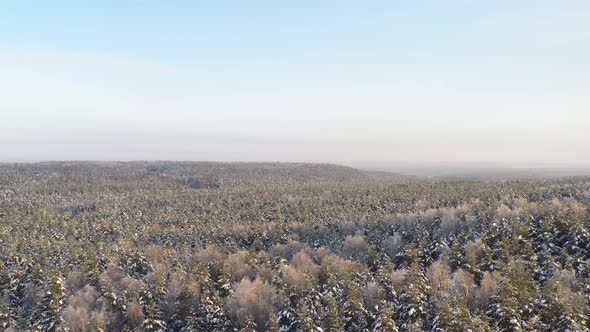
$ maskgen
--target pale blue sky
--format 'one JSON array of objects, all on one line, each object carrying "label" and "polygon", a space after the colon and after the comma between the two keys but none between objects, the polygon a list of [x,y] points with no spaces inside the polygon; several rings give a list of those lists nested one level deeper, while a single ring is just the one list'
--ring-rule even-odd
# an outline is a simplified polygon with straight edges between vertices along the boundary
[{"label": "pale blue sky", "polygon": [[535,163],[590,164],[590,1],[579,1],[207,1],[120,0],[116,1],[16,1],[0,3],[0,160],[97,159],[284,160],[346,162],[448,161],[455,162],[498,162],[522,165]]}]

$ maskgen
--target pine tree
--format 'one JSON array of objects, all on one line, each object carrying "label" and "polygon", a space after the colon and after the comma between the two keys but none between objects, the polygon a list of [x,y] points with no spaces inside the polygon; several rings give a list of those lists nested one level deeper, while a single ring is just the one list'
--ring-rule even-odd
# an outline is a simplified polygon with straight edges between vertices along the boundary
[{"label": "pine tree", "polygon": [[[279,327],[279,331],[284,332],[294,332],[300,329],[299,313],[296,309],[298,298],[299,297],[288,289],[285,291],[281,292],[282,308],[284,308],[277,313],[277,318]],[[282,287],[286,287],[286,285],[282,283]]]},{"label": "pine tree", "polygon": [[85,261],[82,265],[81,271],[85,277],[88,281],[90,285],[97,287],[99,285],[98,281],[99,281],[100,270],[99,259],[94,251],[89,251]]},{"label": "pine tree", "polygon": [[161,313],[159,309],[155,303],[144,306],[144,312],[145,318],[142,324],[142,331],[149,332],[165,332],[167,324],[161,318]]},{"label": "pine tree", "polygon": [[355,285],[350,285],[351,288],[345,302],[343,310],[344,326],[345,331],[367,331],[368,327],[367,317],[368,313],[363,306],[359,288]]},{"label": "pine tree", "polygon": [[488,313],[495,321],[495,325],[502,330],[509,331],[520,331],[523,329],[521,321],[521,317],[519,309],[518,296],[518,291],[508,280],[504,280],[499,286],[497,294],[492,298],[492,302]]},{"label": "pine tree", "polygon": [[16,321],[15,312],[11,308],[11,304],[13,303],[14,293],[11,287],[11,278],[10,274],[4,266],[3,264],[0,264],[0,297],[0,318],[0,330],[8,329],[10,327],[16,328],[17,323]]},{"label": "pine tree", "polygon": [[223,301],[216,290],[208,290],[203,294],[199,308],[198,317],[199,327],[204,331],[218,332],[225,331],[229,323],[223,307]]},{"label": "pine tree", "polygon": [[[576,285],[566,285],[565,282],[557,278],[562,274],[567,274],[568,272],[558,271],[553,281],[552,279],[544,290],[544,296],[546,302],[541,315],[543,320],[551,331],[589,331],[588,327],[590,310],[587,304],[587,300],[583,294],[576,288]],[[569,271],[572,276],[574,271]]]},{"label": "pine tree", "polygon": [[453,244],[449,259],[449,265],[453,271],[466,265],[467,259],[464,254],[464,246],[466,241],[465,236],[462,232],[454,241]]},{"label": "pine tree", "polygon": [[213,281],[215,288],[219,293],[222,298],[229,296],[232,292],[230,272],[226,262],[222,260],[220,261],[216,261],[209,263],[209,269],[210,277]]},{"label": "pine tree", "polygon": [[311,331],[318,331],[318,327],[314,320],[314,314],[311,309],[311,304],[308,300],[304,300],[299,303],[297,310],[299,321],[299,326],[298,331],[304,332]]},{"label": "pine tree", "polygon": [[7,296],[7,302],[10,312],[10,317],[14,318],[16,322],[16,327],[21,330],[26,329],[30,324],[32,319],[33,313],[29,312],[25,307],[23,301],[25,297],[27,273],[21,269],[19,268],[11,270],[8,274],[8,283],[3,288],[5,291],[4,295]]},{"label": "pine tree", "polygon": [[447,297],[440,299],[435,308],[438,315],[433,321],[430,331],[448,331],[452,332],[473,331],[488,331],[489,329],[486,322],[479,317],[472,315],[468,307],[463,304],[458,302],[455,298],[447,296]]},{"label": "pine tree", "polygon": [[319,272],[318,280],[320,287],[320,293],[323,298],[329,295],[333,296],[338,303],[344,295],[344,291],[342,287],[342,283],[338,281],[338,280],[332,271],[326,267],[322,266]]},{"label": "pine tree", "polygon": [[176,300],[176,309],[172,316],[171,321],[170,328],[175,331],[182,330],[190,331],[192,329],[196,329],[197,324],[196,317],[196,309],[194,304],[194,300],[188,289],[184,288],[181,291]]},{"label": "pine tree", "polygon": [[544,282],[550,279],[550,278],[555,272],[555,271],[559,269],[559,265],[555,261],[551,254],[547,249],[542,250],[536,255],[537,259],[537,263],[538,269],[534,271],[533,270],[535,279],[541,281],[539,282]]},{"label": "pine tree", "polygon": [[382,256],[383,252],[375,249],[375,248],[371,246],[368,251],[367,253],[366,264],[369,268],[370,273],[376,273],[384,259]]},{"label": "pine tree", "polygon": [[396,319],[401,325],[402,330],[407,331],[415,331],[422,330],[426,328],[425,324],[426,322],[428,302],[427,295],[429,288],[426,277],[417,262],[415,261],[410,268],[406,277],[407,283],[400,297],[400,303]]},{"label": "pine tree", "polygon": [[497,327],[503,330],[512,331],[519,331],[525,329],[534,330],[539,322],[537,315],[538,311],[537,298],[538,300],[538,290],[535,282],[527,271],[526,264],[520,261],[511,262],[505,278],[500,284],[497,293],[493,298],[488,315],[492,317]]},{"label": "pine tree", "polygon": [[322,328],[324,332],[338,332],[342,331],[342,325],[339,313],[339,307],[337,302],[332,294],[328,294],[327,296],[323,298],[324,306],[324,311],[322,317]]},{"label": "pine tree", "polygon": [[143,290],[140,298],[140,302],[144,315],[144,320],[142,323],[142,331],[149,332],[165,332],[167,328],[166,322],[162,320],[162,314],[157,304],[156,298],[155,298],[153,293],[149,290]]},{"label": "pine tree", "polygon": [[552,331],[562,331],[567,332],[571,331],[582,332],[586,332],[590,331],[590,330],[584,320],[578,317],[573,317],[569,315],[563,315],[556,324],[552,327]]},{"label": "pine tree", "polygon": [[388,305],[393,308],[397,307],[398,303],[398,295],[396,291],[393,286],[392,273],[393,275],[394,267],[390,262],[386,262],[385,264],[381,266],[376,275],[376,279],[379,284],[384,291],[385,299]]},{"label": "pine tree", "polygon": [[253,317],[249,316],[249,318],[248,316],[244,325],[240,330],[240,332],[257,332],[256,327],[255,321],[254,321]]},{"label": "pine tree", "polygon": [[177,325],[175,325],[171,327],[172,332],[173,331],[190,332],[199,332],[204,331],[200,329],[197,319],[193,316],[190,316],[185,319],[182,325],[183,326]]},{"label": "pine tree", "polygon": [[320,331],[321,329],[318,322],[315,321],[318,317],[318,314],[313,302],[313,297],[310,296],[305,298],[300,301],[297,307],[297,313],[299,325],[297,331],[305,332],[308,331]]},{"label": "pine tree", "polygon": [[294,332],[298,330],[300,325],[298,314],[294,308],[290,305],[288,305],[278,313],[278,320],[279,330],[282,332]]},{"label": "pine tree", "polygon": [[17,325],[17,323],[15,319],[12,315],[12,313],[8,304],[4,303],[0,304],[0,330],[5,330],[11,327],[16,329]]},{"label": "pine tree", "polygon": [[378,308],[378,315],[371,329],[372,332],[397,332],[399,331],[394,319],[395,310],[390,306],[389,306],[387,302],[383,301]]},{"label": "pine tree", "polygon": [[50,332],[61,331],[62,329],[61,325],[63,320],[61,317],[61,312],[64,307],[65,293],[65,289],[63,283],[63,278],[58,273],[51,273],[48,279],[47,290],[43,298],[37,313],[36,316],[36,320],[33,326],[33,330],[45,331]]},{"label": "pine tree", "polygon": [[265,332],[278,332],[280,331],[279,324],[278,316],[274,313],[270,315]]}]

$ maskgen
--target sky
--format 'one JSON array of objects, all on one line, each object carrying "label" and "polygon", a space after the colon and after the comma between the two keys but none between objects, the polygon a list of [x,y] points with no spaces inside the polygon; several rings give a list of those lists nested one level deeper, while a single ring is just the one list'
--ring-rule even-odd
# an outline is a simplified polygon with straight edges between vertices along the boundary
[{"label": "sky", "polygon": [[404,162],[499,163],[507,165],[590,165],[590,5],[589,1],[479,1],[475,0],[437,1],[176,1],[172,0],[34,1],[1,1],[0,6],[0,161],[77,160],[157,160],[300,161],[348,163],[399,163]]}]

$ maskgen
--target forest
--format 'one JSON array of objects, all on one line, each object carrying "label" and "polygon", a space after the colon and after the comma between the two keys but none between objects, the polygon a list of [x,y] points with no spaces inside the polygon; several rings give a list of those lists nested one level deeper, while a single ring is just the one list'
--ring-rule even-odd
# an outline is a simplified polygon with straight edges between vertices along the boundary
[{"label": "forest", "polygon": [[332,164],[163,162],[57,162],[0,164],[0,331],[216,331],[272,332],[401,331],[590,331],[590,177],[517,179],[422,178],[383,172],[370,172]]}]

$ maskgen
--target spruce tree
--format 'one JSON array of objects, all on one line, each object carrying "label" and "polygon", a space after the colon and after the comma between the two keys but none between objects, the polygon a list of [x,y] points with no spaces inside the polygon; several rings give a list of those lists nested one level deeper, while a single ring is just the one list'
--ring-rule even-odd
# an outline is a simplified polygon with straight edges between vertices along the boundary
[{"label": "spruce tree", "polygon": [[324,306],[324,311],[322,317],[322,328],[324,332],[338,332],[342,331],[342,323],[339,312],[339,308],[338,304],[336,300],[332,294],[329,294],[323,298]]},{"label": "spruce tree", "polygon": [[427,293],[429,288],[425,274],[421,269],[417,261],[415,261],[410,268],[406,280],[406,284],[400,297],[400,303],[396,319],[400,324],[402,329],[406,331],[416,331],[426,329],[426,323],[428,303]]},{"label": "spruce tree", "polygon": [[4,329],[8,329],[9,327],[16,328],[17,326],[15,311],[11,307],[12,304],[15,303],[14,298],[14,293],[11,287],[11,278],[10,274],[3,264],[0,263],[0,330]]},{"label": "spruce tree", "polygon": [[311,307],[311,304],[309,300],[306,299],[299,302],[297,309],[299,325],[298,331],[304,332],[309,331],[318,331],[318,327],[315,321],[315,315]]},{"label": "spruce tree", "polygon": [[399,331],[394,319],[395,311],[387,302],[383,301],[378,307],[378,314],[377,318],[371,328],[371,332],[397,332]]},{"label": "spruce tree", "polygon": [[257,332],[256,328],[256,324],[253,317],[252,316],[248,316],[246,319],[246,321],[243,326],[239,331],[240,332]]},{"label": "spruce tree", "polygon": [[467,260],[464,253],[464,246],[466,241],[465,236],[462,232],[454,241],[450,254],[449,259],[449,265],[453,271],[464,266],[466,264]]},{"label": "spruce tree", "polygon": [[280,330],[279,324],[278,317],[276,314],[272,313],[269,318],[265,332],[279,332]]},{"label": "spruce tree", "polygon": [[216,290],[207,290],[202,296],[201,303],[199,307],[198,316],[199,327],[204,331],[218,332],[225,331],[229,323],[228,318],[226,317],[223,305],[223,301]]},{"label": "spruce tree", "polygon": [[350,287],[343,310],[344,328],[347,331],[366,331],[368,327],[367,317],[368,313],[364,307],[362,301],[360,293],[360,289],[355,285],[350,285]]},{"label": "spruce tree", "polygon": [[162,320],[162,314],[158,306],[157,301],[152,291],[148,290],[143,290],[140,299],[140,303],[142,306],[144,317],[141,327],[142,331],[149,332],[165,332],[167,328],[166,322]]},{"label": "spruce tree", "polygon": [[219,293],[219,295],[223,298],[227,297],[232,293],[231,280],[229,269],[225,261],[216,261],[209,263],[209,267],[210,277],[212,280],[215,288]]},{"label": "spruce tree", "polygon": [[300,323],[297,311],[292,306],[288,305],[282,310],[277,314],[279,328],[281,332],[294,332],[299,329]]},{"label": "spruce tree", "polygon": [[17,322],[16,321],[12,315],[12,313],[8,304],[4,303],[0,303],[0,330],[7,330],[8,328],[12,328],[16,329]]},{"label": "spruce tree", "polygon": [[58,331],[62,331],[62,321],[61,312],[65,305],[64,301],[65,299],[65,290],[62,277],[57,273],[51,273],[48,279],[47,289],[39,306],[38,311],[36,314],[36,320],[33,326],[33,330],[52,332]]},{"label": "spruce tree", "polygon": [[497,327],[503,330],[514,331],[519,331],[525,329],[531,330],[536,328],[539,323],[538,310],[538,290],[537,286],[527,270],[526,263],[519,261],[513,261],[510,265],[505,278],[499,285],[497,293],[493,298],[488,315],[492,317]]},{"label": "spruce tree", "polygon": [[[588,327],[590,311],[587,303],[587,299],[582,292],[578,289],[577,285],[568,285],[556,276],[554,281],[552,279],[544,290],[544,298],[546,302],[541,313],[543,322],[547,324],[549,330],[554,331],[589,331]],[[555,275],[565,274],[569,272],[564,272],[558,271]]]},{"label": "spruce tree", "polygon": [[398,304],[398,295],[396,291],[393,286],[392,273],[393,275],[394,267],[390,262],[386,262],[385,264],[381,266],[376,275],[376,280],[384,291],[385,300],[389,306],[395,308]]},{"label": "spruce tree", "polygon": [[183,288],[178,296],[176,300],[176,309],[172,316],[170,327],[171,329],[176,331],[185,329],[188,331],[192,329],[196,328],[197,323],[196,318],[196,309],[194,304],[194,300],[188,289]]}]

